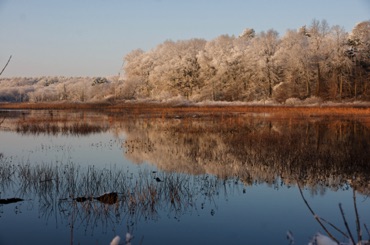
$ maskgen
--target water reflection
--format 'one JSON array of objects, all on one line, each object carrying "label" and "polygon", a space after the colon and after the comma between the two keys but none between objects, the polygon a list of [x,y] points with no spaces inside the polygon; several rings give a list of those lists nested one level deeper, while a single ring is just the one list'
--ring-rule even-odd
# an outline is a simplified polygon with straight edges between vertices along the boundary
[{"label": "water reflection", "polygon": [[193,176],[174,173],[159,173],[155,171],[144,170],[137,173],[132,173],[116,167],[109,169],[98,169],[93,166],[83,169],[78,165],[70,164],[31,165],[27,164],[17,165],[10,163],[8,158],[1,157],[0,162],[1,179],[0,184],[1,196],[17,196],[5,199],[0,199],[0,206],[18,202],[30,202],[34,204],[38,203],[41,216],[48,220],[53,217],[61,216],[63,220],[68,221],[72,230],[76,222],[84,225],[86,230],[93,232],[96,226],[107,228],[119,224],[126,219],[126,226],[132,227],[142,220],[157,220],[162,212],[179,220],[184,214],[201,209],[210,208],[210,212],[214,212],[213,198],[221,192],[234,192],[241,189],[242,184],[234,181],[224,181],[208,175]]},{"label": "water reflection", "polygon": [[212,174],[224,179],[232,177],[238,178],[246,185],[265,182],[277,187],[281,184],[289,185],[299,183],[310,187],[315,191],[322,191],[326,186],[333,189],[345,188],[349,185],[366,194],[369,190],[370,136],[369,127],[355,120],[297,120],[276,120],[269,118],[233,117],[222,120],[167,120],[163,121],[159,119],[145,120],[130,120],[126,125],[127,139],[125,143],[126,157],[137,163],[149,161],[164,171],[173,171],[194,174]]},{"label": "water reflection", "polygon": [[77,135],[86,135],[110,131],[116,136],[123,132],[125,139],[123,146],[125,157],[136,163],[150,162],[163,171],[193,174],[212,174],[222,179],[237,178],[247,185],[255,183],[267,183],[277,187],[282,184],[289,185],[299,182],[302,186],[306,185],[319,192],[326,187],[335,188],[345,188],[349,185],[364,193],[368,193],[369,185],[368,173],[370,165],[370,123],[362,119],[317,117],[312,118],[288,117],[275,117],[270,114],[252,114],[228,115],[219,114],[205,117],[190,114],[182,117],[157,115],[152,117],[132,117],[126,114],[114,114],[83,111],[49,111],[0,111],[0,117],[6,118],[1,127],[8,130],[12,130],[22,134]]},{"label": "water reflection", "polygon": [[[284,117],[271,114],[227,114],[207,115],[191,114],[179,116],[173,115],[132,116],[128,114],[112,114],[108,112],[70,111],[47,111],[0,111],[0,130],[17,133],[20,138],[28,136],[70,136],[74,141],[103,133],[112,135],[106,143],[89,142],[90,150],[101,153],[106,164],[110,162],[108,149],[112,149],[114,144],[120,145],[124,159],[141,166],[142,162],[152,164],[155,168],[140,168],[136,172],[116,164],[109,168],[90,165],[84,167],[71,158],[61,161],[54,159],[36,162],[14,158],[5,152],[0,153],[0,209],[14,204],[14,200],[37,208],[41,217],[46,220],[52,220],[68,226],[72,243],[76,227],[83,227],[86,233],[93,234],[97,227],[102,228],[104,232],[124,224],[129,231],[135,229],[136,225],[147,221],[158,222],[164,216],[179,220],[186,219],[192,214],[197,215],[205,210],[212,217],[217,215],[220,200],[244,196],[250,189],[267,184],[272,189],[281,189],[292,186],[299,186],[310,191],[313,196],[334,191],[351,189],[367,196],[370,192],[369,172],[370,156],[370,125],[366,118],[301,117],[297,115]],[[41,150],[70,149],[70,145],[55,148],[42,145]],[[84,148],[79,148],[83,154],[91,154]],[[295,198],[304,205],[297,192]],[[65,150],[66,156],[72,151]]]}]

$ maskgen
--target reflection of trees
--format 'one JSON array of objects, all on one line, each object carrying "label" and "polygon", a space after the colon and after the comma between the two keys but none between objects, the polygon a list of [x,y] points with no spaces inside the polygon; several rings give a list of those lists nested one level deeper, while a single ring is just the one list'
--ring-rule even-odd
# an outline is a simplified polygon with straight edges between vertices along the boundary
[{"label": "reflection of trees", "polygon": [[[8,113],[2,127],[23,133],[38,133],[57,134],[62,133],[63,124],[67,127],[86,124],[92,127],[90,131],[66,130],[66,134],[83,135],[91,133],[109,130],[117,136],[122,132],[127,136],[124,145],[126,157],[138,163],[146,161],[154,164],[166,172],[142,171],[138,173],[130,173],[121,169],[98,169],[91,167],[85,169],[73,164],[30,165],[13,163],[0,153],[0,199],[7,200],[13,196],[21,198],[28,202],[37,203],[40,213],[46,220],[53,219],[71,229],[71,240],[76,227],[84,227],[86,232],[93,232],[98,227],[115,227],[123,221],[130,227],[144,220],[158,220],[163,213],[180,219],[184,213],[197,212],[204,208],[209,209],[212,215],[217,204],[214,200],[221,191],[230,192],[244,185],[251,185],[257,183],[267,183],[277,188],[282,184],[289,185],[299,184],[308,187],[314,192],[325,191],[326,187],[334,189],[351,187],[361,193],[369,193],[369,179],[368,175],[370,159],[369,126],[364,121],[340,118],[336,120],[322,117],[303,118],[274,118],[267,114],[262,117],[258,115],[216,116],[157,117],[109,116],[88,112],[65,112],[61,111],[23,112],[12,111]],[[53,126],[59,128],[54,131],[49,129]],[[104,199],[104,193],[112,198]],[[34,131],[26,128],[35,127]]]},{"label": "reflection of trees", "polygon": [[203,119],[165,119],[140,119],[128,121],[126,126],[127,138],[125,143],[126,157],[138,163],[146,161],[151,162],[163,170],[197,174],[207,173],[216,175],[222,178],[237,177],[247,184],[258,182],[265,182],[278,186],[281,181],[285,184],[293,184],[298,182],[314,187],[344,188],[348,184],[355,186],[357,190],[367,191],[369,179],[368,174],[370,159],[369,128],[357,121],[340,119],[336,120],[321,118],[308,120],[263,118],[238,116],[225,118]]},{"label": "reflection of trees", "polygon": [[369,160],[369,122],[345,118],[315,117],[273,117],[273,114],[235,114],[231,113],[186,114],[179,116],[169,115],[155,111],[147,115],[140,115],[115,112],[110,114],[105,112],[57,110],[30,111],[0,111],[7,118],[1,126],[25,134],[63,134],[84,135],[110,130],[116,137],[122,132],[126,134],[125,149],[125,156],[135,162],[151,162],[165,171],[198,174],[212,174],[222,178],[237,177],[247,184],[266,182],[277,187],[281,182],[285,184],[294,184],[299,180],[302,185],[306,184],[318,191],[323,191],[327,185],[332,188],[346,188],[348,184],[360,191],[367,192],[369,181],[367,175]]}]

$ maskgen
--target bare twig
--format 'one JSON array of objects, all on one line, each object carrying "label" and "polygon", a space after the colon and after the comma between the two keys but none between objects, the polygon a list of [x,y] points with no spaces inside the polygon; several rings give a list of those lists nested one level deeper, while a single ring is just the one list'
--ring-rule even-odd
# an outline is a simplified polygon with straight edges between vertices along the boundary
[{"label": "bare twig", "polygon": [[354,240],[353,236],[349,228],[349,226],[345,217],[344,211],[343,210],[342,205],[343,204],[339,203],[339,206],[343,220],[348,233],[352,242],[352,244],[356,244]]},{"label": "bare twig", "polygon": [[324,225],[321,221],[320,217],[315,213],[308,203],[304,196],[301,188],[299,184],[297,184],[298,186],[298,188],[303,200],[310,211],[316,220],[324,230],[331,239],[335,241],[335,242],[339,244],[339,242],[329,231]]},{"label": "bare twig", "polygon": [[364,227],[368,235],[368,239],[370,239],[370,233],[368,229],[366,224],[364,224]]},{"label": "bare twig", "polygon": [[355,212],[356,218],[356,227],[357,229],[358,241],[362,241],[362,233],[360,225],[360,221],[358,213],[357,205],[356,200],[356,192],[354,188],[353,190],[353,199]]},{"label": "bare twig", "polygon": [[322,222],[326,223],[334,229],[340,233],[345,237],[348,239],[349,239],[349,237],[346,233],[341,230],[336,226],[330,222],[323,218],[319,217],[321,221],[324,221]]},{"label": "bare twig", "polygon": [[294,237],[291,231],[289,229],[287,232],[287,238],[289,242],[290,245],[293,245],[294,243]]},{"label": "bare twig", "polygon": [[0,77],[8,65],[12,57],[12,56],[11,54],[6,64],[3,68],[1,72],[0,73]]}]

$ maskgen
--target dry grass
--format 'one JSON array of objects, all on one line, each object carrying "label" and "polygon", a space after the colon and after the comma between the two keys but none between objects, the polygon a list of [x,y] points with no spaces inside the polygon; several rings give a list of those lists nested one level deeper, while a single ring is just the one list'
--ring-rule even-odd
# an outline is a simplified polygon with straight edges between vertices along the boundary
[{"label": "dry grass", "polygon": [[159,117],[178,115],[196,114],[201,115],[214,115],[232,113],[266,113],[289,114],[293,114],[305,116],[324,115],[370,115],[370,107],[359,105],[344,105],[340,106],[334,105],[310,106],[294,106],[276,105],[272,106],[258,105],[173,105],[166,103],[138,103],[128,102],[106,103],[72,103],[65,102],[61,103],[0,103],[0,109],[40,109],[77,110],[85,109],[90,110],[104,110],[117,113],[121,112],[134,115],[145,115]]},{"label": "dry grass", "polygon": [[[112,167],[108,169],[100,169],[90,166],[86,169],[73,163],[59,164],[54,163],[33,165],[28,163],[13,164],[8,162],[5,158],[0,163],[0,189],[3,195],[7,196],[14,191],[22,197],[33,197],[28,201],[31,203],[38,198],[39,212],[47,218],[54,212],[54,208],[67,220],[77,221],[93,230],[98,222],[104,227],[110,222],[121,222],[126,219],[128,224],[136,223],[142,218],[156,220],[161,210],[166,210],[168,214],[179,217],[204,205],[214,208],[210,201],[223,189],[232,193],[236,191],[237,187],[232,180],[227,184],[222,180],[207,175],[197,176],[188,176],[183,174],[169,173],[160,173],[144,170],[137,173],[132,173],[122,168]],[[12,199],[2,199],[3,202],[12,201]],[[160,177],[160,182],[154,177]]]},{"label": "dry grass", "polygon": [[92,125],[84,122],[80,123],[74,123],[70,125],[65,124],[62,126],[55,124],[46,122],[42,123],[32,123],[26,121],[24,122],[19,122],[17,125],[16,132],[24,134],[39,134],[41,133],[55,135],[61,134],[66,135],[88,135],[94,133],[106,132],[109,128],[106,126]]},{"label": "dry grass", "polygon": [[51,103],[44,102],[40,102],[38,103],[0,103],[0,108],[3,109],[33,109],[37,110],[38,109],[42,110],[43,109],[56,109],[61,110],[80,109],[94,109],[105,108],[111,104],[105,103],[79,103],[67,102],[63,102],[57,103],[59,102]]}]

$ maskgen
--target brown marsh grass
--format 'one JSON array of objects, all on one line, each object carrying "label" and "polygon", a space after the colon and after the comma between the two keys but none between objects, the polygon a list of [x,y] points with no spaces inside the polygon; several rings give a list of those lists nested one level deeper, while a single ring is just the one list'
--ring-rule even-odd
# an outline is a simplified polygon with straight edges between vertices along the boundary
[{"label": "brown marsh grass", "polygon": [[31,110],[33,111],[23,111],[16,114],[12,110],[12,113],[3,113],[6,120],[4,124],[8,129],[12,129],[17,132],[23,134],[43,134],[56,135],[60,134],[67,135],[86,135],[109,131],[109,125],[108,118],[103,115],[96,115],[96,113],[90,113],[85,111],[79,112],[73,111],[75,112],[52,110],[47,110],[37,111]]},{"label": "brown marsh grass", "polygon": [[254,106],[245,105],[172,105],[168,103],[141,103],[137,102],[97,103],[74,103],[63,102],[59,103],[0,103],[0,109],[44,109],[51,110],[103,110],[118,113],[126,113],[132,115],[143,115],[159,117],[185,116],[189,114],[209,115],[225,113],[267,113],[290,114],[296,114],[304,116],[325,115],[370,115],[370,107],[361,105],[331,105],[309,106],[297,106],[275,105],[268,106],[264,105],[252,105]]},{"label": "brown marsh grass", "polygon": [[104,127],[97,125],[92,125],[88,123],[74,123],[70,125],[65,124],[62,126],[50,123],[44,122],[42,123],[34,124],[26,123],[20,123],[17,125],[16,132],[24,134],[31,134],[35,135],[43,133],[50,135],[56,135],[60,134],[65,135],[87,135],[95,133],[106,132],[108,129],[108,127]]}]

